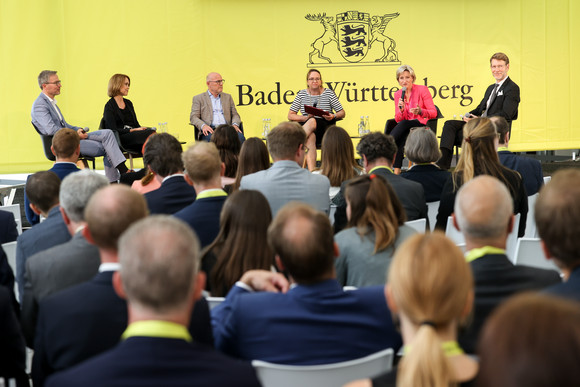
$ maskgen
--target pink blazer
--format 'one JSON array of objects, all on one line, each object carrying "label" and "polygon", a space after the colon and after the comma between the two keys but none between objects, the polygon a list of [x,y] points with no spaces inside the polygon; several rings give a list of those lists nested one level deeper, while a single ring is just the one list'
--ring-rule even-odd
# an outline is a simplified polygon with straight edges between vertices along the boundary
[{"label": "pink blazer", "polygon": [[[403,120],[412,120],[416,119],[425,125],[428,120],[437,116],[437,112],[430,93],[426,86],[418,85],[414,84],[412,88],[411,92],[407,91],[405,97],[405,104],[402,113],[398,106],[398,102],[402,94],[402,89],[396,92],[394,100],[395,102],[395,119],[398,123]],[[422,109],[421,115],[412,114],[409,109],[418,106]]]}]

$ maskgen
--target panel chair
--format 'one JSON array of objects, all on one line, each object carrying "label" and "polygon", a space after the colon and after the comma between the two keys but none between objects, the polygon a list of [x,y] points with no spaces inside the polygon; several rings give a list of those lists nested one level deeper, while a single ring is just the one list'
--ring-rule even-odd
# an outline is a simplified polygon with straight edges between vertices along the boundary
[{"label": "panel chair", "polygon": [[17,226],[18,234],[19,235],[23,234],[22,233],[22,219],[21,208],[19,203],[15,203],[17,204],[13,204],[4,206],[0,206],[0,210],[8,212],[11,212],[14,216],[15,222]]},{"label": "panel chair", "polygon": [[425,233],[427,228],[427,220],[424,218],[420,219],[418,219],[411,221],[406,221],[405,224],[406,225],[412,228],[418,232],[419,233]]},{"label": "panel chair", "polygon": [[436,219],[438,212],[440,201],[435,201],[437,202],[427,202],[428,212],[428,216],[430,228],[432,232],[435,228],[436,223],[437,219]]},{"label": "panel chair", "polygon": [[541,239],[537,238],[519,238],[515,250],[513,262],[516,265],[532,266],[538,268],[554,270],[560,272],[560,270],[553,261],[546,258],[541,247]]},{"label": "panel chair", "polygon": [[[46,135],[40,132],[34,123],[31,122],[33,126],[36,131],[40,136],[43,144],[43,148],[46,158],[51,161],[56,161],[56,156],[52,152],[51,148],[53,135]],[[82,161],[86,168],[90,167],[89,166],[88,162],[92,162],[92,169],[95,170],[95,157],[80,154],[79,160]]]},{"label": "panel chair", "polygon": [[[123,146],[120,139],[119,133],[115,130],[111,130],[113,133],[118,144],[119,148],[125,157],[129,159],[130,167],[131,171],[132,170],[134,169],[133,164],[133,158],[142,158],[143,154],[140,152],[129,150],[123,147]],[[105,121],[104,117],[103,117],[100,122],[99,126],[99,130],[103,129],[107,129],[103,126],[105,125]]]},{"label": "panel chair", "polygon": [[383,350],[365,357],[353,360],[325,365],[309,365],[305,366],[285,365],[275,364],[263,361],[257,360],[252,361],[252,365],[256,370],[258,378],[264,387],[291,387],[302,386],[331,387],[341,386],[353,380],[365,378],[371,378],[385,372],[389,371],[392,367],[394,352],[392,348]]}]

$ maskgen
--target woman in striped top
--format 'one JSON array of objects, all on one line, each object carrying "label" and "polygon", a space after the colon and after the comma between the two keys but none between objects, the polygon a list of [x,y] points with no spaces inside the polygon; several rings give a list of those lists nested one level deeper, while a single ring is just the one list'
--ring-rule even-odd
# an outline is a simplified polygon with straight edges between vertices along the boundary
[{"label": "woman in striped top", "polygon": [[[307,136],[306,146],[313,151],[306,154],[307,167],[310,171],[314,170],[316,166],[316,150],[317,138],[321,139],[327,127],[335,124],[337,120],[345,118],[345,112],[336,95],[331,89],[324,89],[320,72],[315,69],[310,69],[307,74],[307,88],[298,92],[290,108],[288,115],[288,120],[300,123],[303,127]],[[329,112],[321,117],[317,117],[311,114],[307,114],[304,107],[305,105],[312,106],[325,111]]]}]

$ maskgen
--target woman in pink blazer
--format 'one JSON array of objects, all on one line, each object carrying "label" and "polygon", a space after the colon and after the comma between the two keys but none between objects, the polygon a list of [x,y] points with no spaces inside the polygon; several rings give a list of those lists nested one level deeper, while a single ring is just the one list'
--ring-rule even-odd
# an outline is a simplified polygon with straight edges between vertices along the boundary
[{"label": "woman in pink blazer", "polygon": [[397,69],[396,76],[398,83],[403,88],[395,93],[395,118],[397,124],[390,133],[394,138],[398,148],[393,166],[395,174],[400,174],[402,162],[404,154],[404,147],[406,140],[411,128],[416,127],[425,126],[428,120],[437,116],[437,112],[430,93],[426,86],[418,85],[414,84],[416,78],[414,70],[409,65],[402,65]]}]

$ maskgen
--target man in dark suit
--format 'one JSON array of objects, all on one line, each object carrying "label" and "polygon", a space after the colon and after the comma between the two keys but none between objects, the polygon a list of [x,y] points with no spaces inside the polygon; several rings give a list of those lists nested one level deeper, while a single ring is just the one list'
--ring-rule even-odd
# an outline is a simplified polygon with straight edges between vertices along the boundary
[{"label": "man in dark suit", "polygon": [[222,189],[221,180],[225,170],[225,166],[222,162],[218,151],[214,143],[198,142],[187,150],[183,155],[183,159],[186,171],[185,180],[194,187],[197,195],[196,200],[191,204],[174,215],[191,226],[200,240],[201,248],[205,247],[211,243],[219,233],[220,225],[220,214],[227,197],[226,192]]},{"label": "man in dark suit", "polygon": [[466,258],[472,269],[475,285],[475,293],[473,322],[459,337],[460,345],[467,353],[474,353],[478,335],[486,319],[498,305],[514,294],[523,291],[539,290],[560,282],[559,274],[555,271],[523,266],[514,266],[506,255],[505,249],[507,238],[513,227],[514,220],[512,199],[506,186],[495,178],[487,175],[480,175],[462,186],[458,192],[454,207],[453,222],[455,227],[464,234],[466,246]]},{"label": "man in dark suit", "polygon": [[212,310],[212,322],[217,348],[227,354],[247,360],[256,359],[282,364],[299,365],[335,363],[359,358],[387,348],[393,348],[396,352],[401,344],[401,339],[394,326],[386,303],[383,285],[345,292],[335,278],[334,261],[339,249],[334,242],[332,228],[326,215],[303,203],[294,202],[286,205],[278,213],[268,230],[268,241],[275,251],[277,268],[287,272],[295,285],[289,291],[287,281],[281,274],[258,270],[246,272],[237,284],[231,289],[223,303]]},{"label": "man in dark suit", "polygon": [[19,325],[18,320],[12,307],[12,301],[8,290],[0,285],[0,378],[11,379],[16,379],[16,386],[20,387],[29,386],[28,379],[26,372],[26,356],[24,339]]},{"label": "man in dark suit", "polygon": [[18,235],[18,231],[16,222],[13,213],[11,212],[0,210],[0,244],[8,243],[17,240]]},{"label": "man in dark suit", "polygon": [[511,124],[518,116],[518,108],[520,100],[520,91],[519,86],[508,77],[509,65],[509,59],[507,55],[501,52],[493,54],[490,60],[490,65],[492,74],[496,82],[488,87],[482,100],[478,106],[464,116],[463,121],[457,120],[449,120],[445,122],[441,137],[440,148],[442,155],[440,159],[437,163],[442,169],[448,169],[450,168],[454,145],[461,146],[463,138],[463,127],[465,123],[474,118],[481,116],[487,117],[498,116],[505,118],[509,125],[511,133]]},{"label": "man in dark suit", "polygon": [[48,379],[47,386],[150,386],[179,385],[214,386],[260,386],[251,364],[230,359],[209,347],[194,342],[187,329],[195,300],[199,298],[205,282],[205,274],[198,272],[199,260],[199,242],[189,227],[173,217],[159,215],[149,217],[131,226],[122,236],[119,242],[120,269],[113,277],[113,285],[118,294],[127,299],[129,310],[129,325],[123,334],[121,343],[112,349],[68,370],[55,374]]},{"label": "man in dark suit", "polygon": [[22,299],[22,325],[28,347],[33,348],[39,301],[56,292],[74,285],[90,280],[98,271],[100,260],[99,252],[96,246],[90,244],[83,235],[82,231],[86,225],[84,210],[91,196],[99,189],[107,186],[108,182],[105,177],[90,170],[85,170],[71,174],[62,181],[59,195],[62,215],[69,232],[73,236],[71,240],[65,243],[40,252],[29,258],[26,263],[26,270],[24,276],[24,291]]},{"label": "man in dark suit", "polygon": [[[392,136],[377,132],[373,132],[362,137],[357,147],[357,151],[360,155],[362,159],[364,167],[368,174],[374,174],[385,178],[392,187],[404,208],[409,221],[424,218],[428,219],[426,199],[423,186],[419,183],[394,174],[392,167],[397,151],[397,147]],[[336,209],[334,227],[336,233],[342,230],[347,225],[346,208],[346,201],[343,197],[348,181],[342,183],[340,191],[335,199],[339,204]]]},{"label": "man in dark suit", "polygon": [[547,259],[553,259],[563,274],[564,282],[548,288],[546,292],[562,297],[580,301],[580,225],[577,218],[580,214],[580,203],[578,199],[580,192],[580,171],[573,168],[556,172],[550,181],[541,191],[536,202],[535,215],[537,227],[542,243],[542,248]]},{"label": "man in dark suit", "polygon": [[162,184],[159,188],[144,195],[151,214],[174,214],[193,202],[196,197],[195,189],[185,181],[183,168],[183,162],[181,158],[182,150],[182,146],[176,138],[168,133],[159,133],[150,137],[145,147],[145,151],[143,159],[144,163],[150,168],[155,175],[155,178]]},{"label": "man in dark suit", "polygon": [[510,135],[509,125],[503,117],[494,116],[490,118],[495,127],[499,137],[498,156],[501,164],[506,167],[519,172],[521,176],[528,196],[538,193],[544,183],[541,163],[537,160],[528,157],[516,155],[508,150]]},{"label": "man in dark suit", "polygon": [[49,171],[41,171],[29,176],[25,189],[28,198],[30,202],[29,206],[33,212],[46,218],[43,222],[36,225],[19,236],[17,240],[16,257],[16,278],[18,285],[19,296],[21,303],[24,292],[24,278],[26,270],[26,263],[28,258],[38,253],[53,247],[70,241],[71,235],[63,219],[59,205],[59,195],[61,183],[61,179],[53,172]]}]

